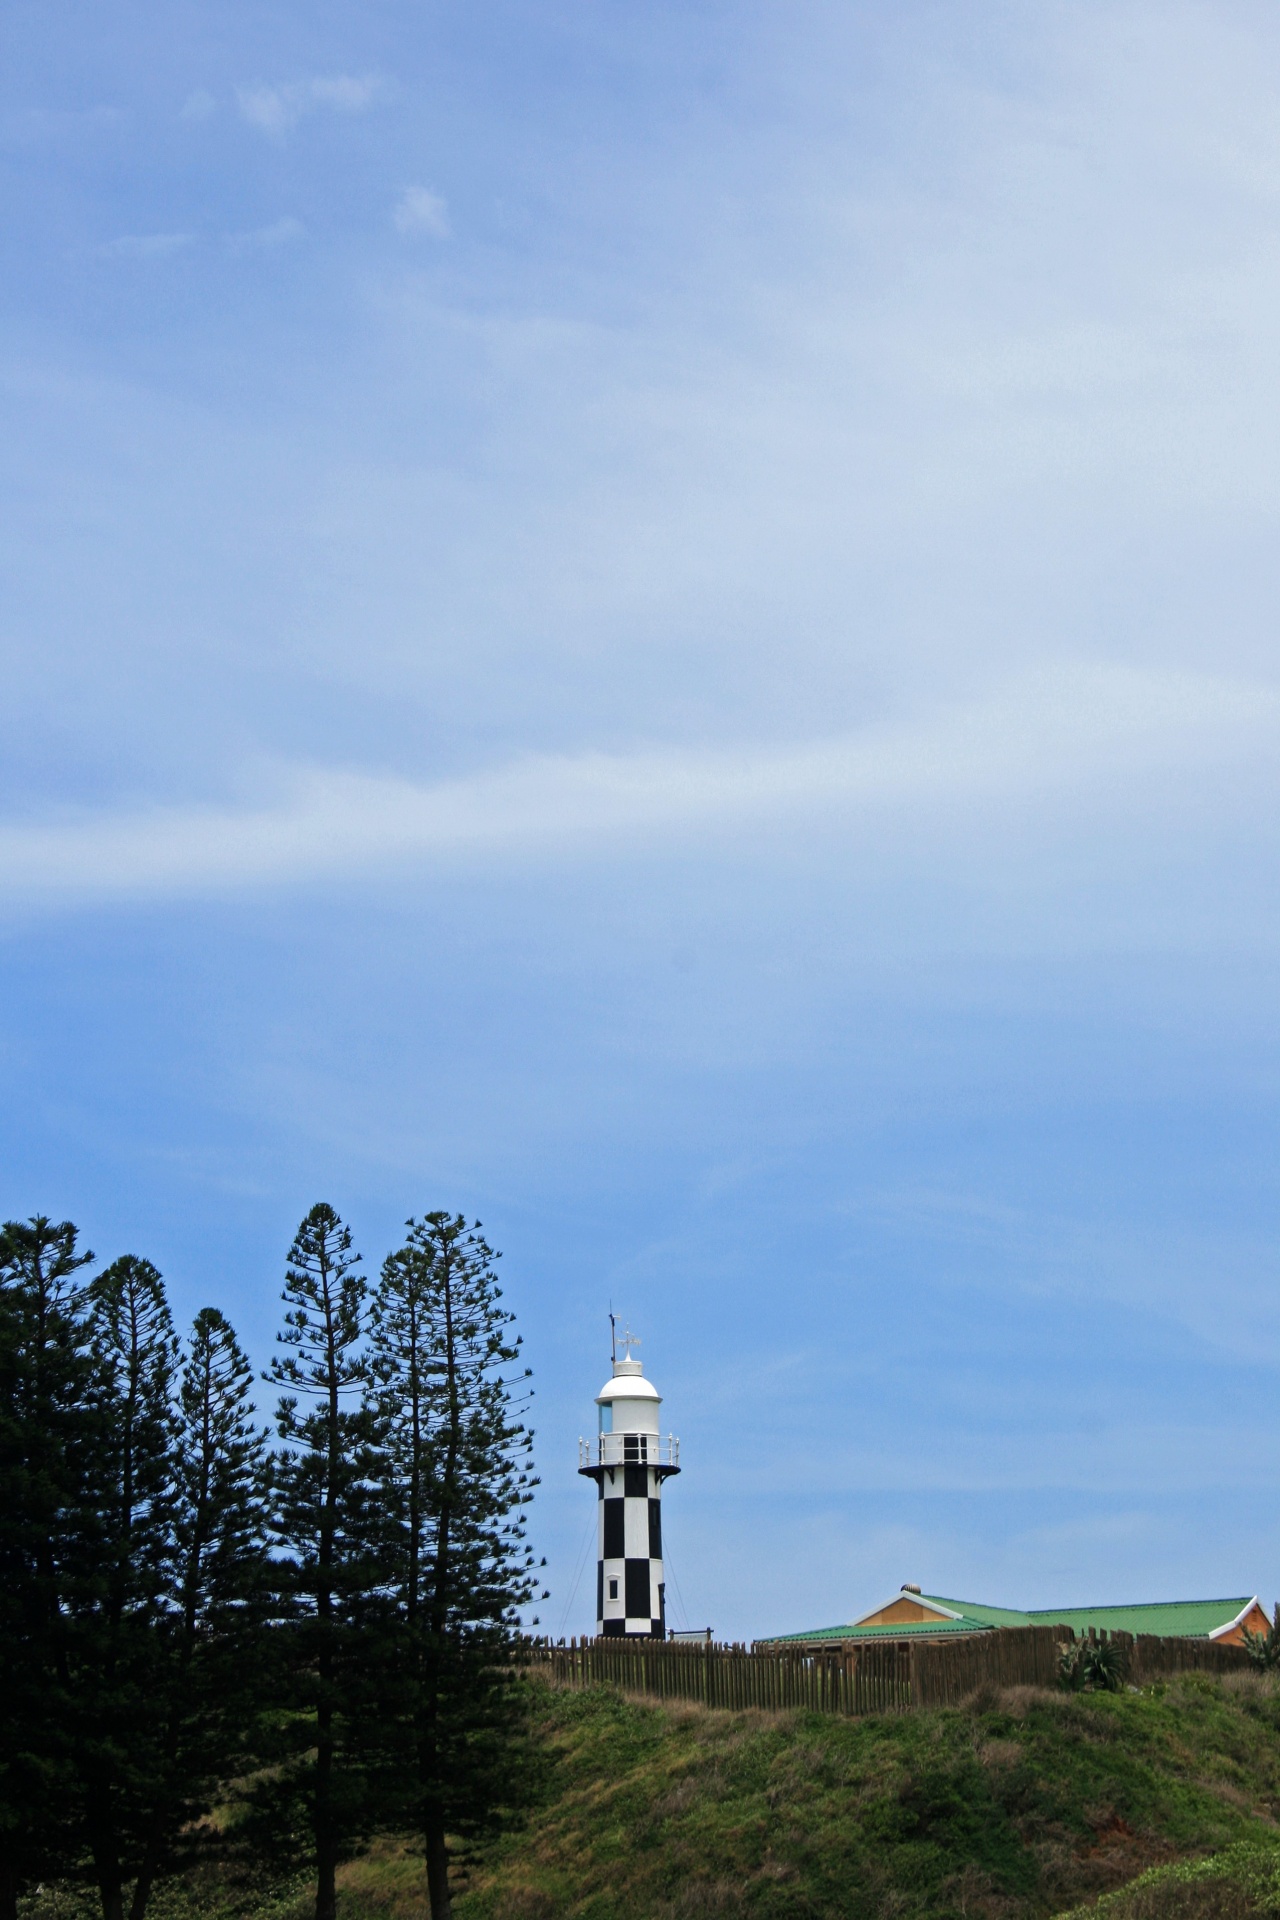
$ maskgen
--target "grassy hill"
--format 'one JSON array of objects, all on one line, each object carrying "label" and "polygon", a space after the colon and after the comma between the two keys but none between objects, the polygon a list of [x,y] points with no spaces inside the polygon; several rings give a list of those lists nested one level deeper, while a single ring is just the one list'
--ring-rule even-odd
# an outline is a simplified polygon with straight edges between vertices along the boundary
[{"label": "grassy hill", "polygon": [[[1082,1695],[1017,1689],[964,1710],[847,1721],[809,1715],[731,1715],[642,1704],[606,1691],[541,1696],[540,1733],[551,1761],[544,1804],[524,1830],[496,1848],[459,1904],[460,1920],[684,1920],[684,1916],[740,1915],[779,1920],[840,1916],[1048,1916],[1121,1885],[1154,1865],[1250,1842],[1280,1844],[1280,1695],[1269,1680],[1189,1676],[1146,1694]],[[1173,1910],[1193,1911],[1184,1882],[1173,1882]]]},{"label": "grassy hill", "polygon": [[[532,1710],[544,1763],[537,1805],[525,1822],[474,1863],[457,1904],[458,1920],[684,1920],[733,1915],[749,1920],[1031,1919],[1089,1906],[1108,1920],[1232,1920],[1280,1909],[1280,1691],[1270,1679],[1189,1675],[1142,1694],[1077,1695],[1019,1688],[957,1710],[848,1721],[803,1714],[732,1714],[638,1702],[604,1688],[578,1694],[532,1688]],[[422,1865],[408,1848],[387,1840],[342,1871],[343,1920],[418,1920],[424,1911]],[[284,1887],[231,1901],[210,1877],[166,1889],[155,1920],[219,1920],[227,1914],[306,1920],[301,1889]],[[31,1903],[30,1920],[71,1910]]]}]

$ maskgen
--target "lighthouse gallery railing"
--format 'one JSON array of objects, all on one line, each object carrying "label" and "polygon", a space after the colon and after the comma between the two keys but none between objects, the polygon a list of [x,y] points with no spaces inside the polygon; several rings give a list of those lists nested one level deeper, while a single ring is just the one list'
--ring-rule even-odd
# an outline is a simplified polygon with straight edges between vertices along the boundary
[{"label": "lighthouse gallery railing", "polygon": [[579,1469],[597,1466],[611,1467],[629,1464],[646,1464],[679,1470],[680,1441],[674,1435],[607,1433],[598,1435],[594,1440],[579,1438]]}]

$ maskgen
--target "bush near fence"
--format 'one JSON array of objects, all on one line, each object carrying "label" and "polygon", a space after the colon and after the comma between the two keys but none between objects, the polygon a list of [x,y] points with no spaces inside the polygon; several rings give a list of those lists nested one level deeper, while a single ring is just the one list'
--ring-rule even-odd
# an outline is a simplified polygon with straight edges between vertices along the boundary
[{"label": "bush near fence", "polygon": [[[664,1699],[695,1700],[717,1708],[809,1709],[845,1715],[957,1705],[983,1688],[1057,1685],[1061,1648],[1078,1638],[1064,1625],[1010,1628],[937,1640],[847,1641],[790,1645],[758,1643],[753,1646],[610,1638],[528,1643],[528,1663],[557,1686],[580,1687],[603,1683]],[[1125,1648],[1129,1683],[1141,1686],[1172,1674],[1189,1671],[1228,1672],[1249,1666],[1245,1649],[1206,1641],[1092,1632],[1083,1638],[1108,1640]]]}]

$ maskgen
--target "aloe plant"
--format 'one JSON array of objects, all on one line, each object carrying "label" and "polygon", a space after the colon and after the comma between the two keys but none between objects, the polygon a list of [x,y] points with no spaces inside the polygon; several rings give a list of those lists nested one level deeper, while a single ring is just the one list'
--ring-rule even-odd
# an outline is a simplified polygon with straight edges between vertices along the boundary
[{"label": "aloe plant", "polygon": [[1086,1639],[1064,1647],[1059,1657],[1059,1683],[1070,1691],[1098,1691],[1119,1692],[1124,1688],[1129,1666],[1128,1653],[1124,1646],[1115,1641]]}]

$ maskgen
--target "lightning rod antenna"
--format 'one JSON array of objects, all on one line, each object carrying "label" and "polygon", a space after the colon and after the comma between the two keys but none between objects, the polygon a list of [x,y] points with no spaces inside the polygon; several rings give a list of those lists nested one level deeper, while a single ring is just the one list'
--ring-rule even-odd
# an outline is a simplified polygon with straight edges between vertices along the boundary
[{"label": "lightning rod antenna", "polygon": [[611,1363],[616,1365],[616,1318],[610,1306],[609,1317],[611,1329]]}]

